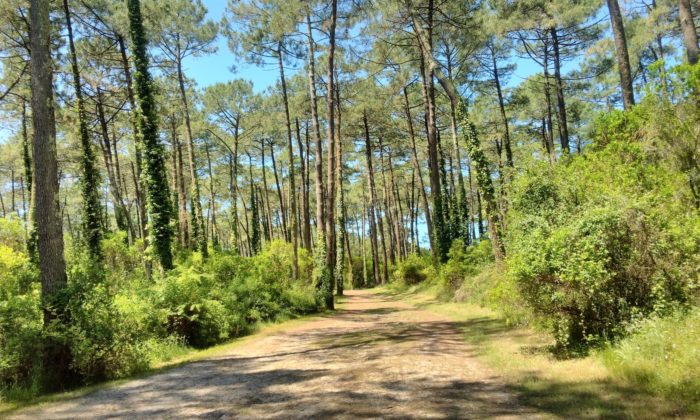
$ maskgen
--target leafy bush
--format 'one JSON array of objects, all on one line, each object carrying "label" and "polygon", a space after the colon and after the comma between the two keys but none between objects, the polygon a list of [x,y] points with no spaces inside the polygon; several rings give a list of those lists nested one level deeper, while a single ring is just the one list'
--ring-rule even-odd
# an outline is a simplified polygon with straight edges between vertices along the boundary
[{"label": "leafy bush", "polygon": [[462,284],[467,277],[477,275],[485,265],[493,260],[492,248],[490,240],[482,240],[473,246],[465,247],[461,240],[455,240],[452,245],[448,253],[448,260],[443,266],[440,272],[440,277],[443,287],[450,293],[454,293]]},{"label": "leafy bush", "polygon": [[424,270],[430,266],[430,261],[428,256],[423,256],[413,253],[405,259],[397,263],[394,273],[394,280],[398,281],[406,285],[414,285],[422,282],[426,280],[427,276]]},{"label": "leafy bush", "polygon": [[66,309],[62,321],[43,326],[38,273],[24,254],[0,244],[0,395],[19,395],[27,399],[40,391],[40,386],[51,381],[42,374],[40,355],[43,343],[49,342],[67,349],[73,383],[63,385],[76,385],[126,376],[148,369],[152,364],[182,354],[187,346],[206,347],[245,333],[257,322],[263,322],[315,311],[314,289],[309,278],[311,263],[308,253],[300,249],[299,256],[301,278],[297,282],[292,279],[292,245],[272,242],[258,255],[252,258],[214,253],[205,262],[197,252],[180,256],[178,267],[165,275],[145,279],[139,245],[128,246],[124,234],[116,233],[103,241],[104,263],[91,263],[83,249],[77,246],[68,248],[68,288],[59,296]]},{"label": "leafy bush", "polygon": [[696,307],[688,313],[679,311],[665,318],[654,317],[639,324],[635,333],[602,352],[603,361],[613,375],[625,380],[654,393],[663,395],[686,405],[689,410],[700,411],[700,308]]},{"label": "leafy bush", "polygon": [[625,332],[626,324],[636,318],[666,311],[689,300],[697,280],[699,262],[700,234],[698,215],[687,211],[687,198],[679,197],[678,183],[682,182],[675,172],[650,162],[640,145],[612,143],[601,150],[575,158],[568,164],[550,168],[546,165],[534,165],[514,183],[508,233],[509,269],[525,300],[554,332],[558,343],[563,346],[594,343],[619,337]]},{"label": "leafy bush", "polygon": [[177,268],[158,285],[158,305],[165,313],[165,322],[168,332],[184,337],[188,344],[198,347],[205,347],[245,333],[252,324],[315,311],[316,305],[313,296],[313,287],[310,280],[311,260],[305,251],[299,250],[299,272],[305,277],[296,282],[292,280],[292,245],[279,241],[273,241],[259,254],[251,258],[245,258],[237,255],[213,254],[206,263]]},{"label": "leafy bush", "polygon": [[21,219],[13,215],[9,217],[0,217],[0,245],[8,247],[15,251],[20,252],[24,250],[25,244],[25,234],[23,225]]},{"label": "leafy bush", "polygon": [[33,367],[35,363],[36,349],[40,339],[42,326],[42,315],[39,303],[39,290],[36,271],[30,265],[28,259],[25,255],[6,246],[0,244],[0,389],[21,384],[33,373]]}]

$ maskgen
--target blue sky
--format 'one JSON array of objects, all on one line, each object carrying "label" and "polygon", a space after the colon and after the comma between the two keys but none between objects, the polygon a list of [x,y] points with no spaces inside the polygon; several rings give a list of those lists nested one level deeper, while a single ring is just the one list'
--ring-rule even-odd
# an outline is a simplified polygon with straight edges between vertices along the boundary
[{"label": "blue sky", "polygon": [[[241,58],[237,57],[229,50],[226,39],[220,35],[216,42],[218,48],[216,53],[200,57],[188,57],[185,61],[185,71],[188,77],[195,80],[200,88],[219,82],[224,82],[236,78],[243,78],[253,82],[255,91],[259,92],[276,83],[279,71],[275,68],[266,68],[248,64]],[[223,0],[202,0],[208,11],[208,17],[217,22],[221,20],[227,1]],[[232,73],[230,69],[233,64],[236,68],[236,72]]]}]

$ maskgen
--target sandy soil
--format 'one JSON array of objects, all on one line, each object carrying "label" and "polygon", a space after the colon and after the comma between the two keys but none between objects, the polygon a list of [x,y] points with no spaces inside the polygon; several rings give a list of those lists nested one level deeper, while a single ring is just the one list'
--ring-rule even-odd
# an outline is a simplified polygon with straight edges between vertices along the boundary
[{"label": "sandy soil", "polygon": [[14,413],[12,418],[23,419],[50,418],[70,419],[81,418],[194,418],[397,418],[527,418],[540,417],[539,413],[519,404],[516,396],[487,368],[475,360],[473,348],[462,341],[458,325],[439,315],[366,291],[349,291],[342,310],[274,334],[253,339],[222,356],[180,366],[152,376],[102,390],[74,399],[26,409]]}]

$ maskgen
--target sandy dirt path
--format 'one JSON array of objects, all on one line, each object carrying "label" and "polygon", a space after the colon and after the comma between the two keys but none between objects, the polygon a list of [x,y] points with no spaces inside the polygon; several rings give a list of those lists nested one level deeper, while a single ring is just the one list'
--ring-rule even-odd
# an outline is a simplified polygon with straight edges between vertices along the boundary
[{"label": "sandy dirt path", "polygon": [[462,341],[458,325],[444,317],[368,291],[348,291],[343,308],[333,313],[274,334],[252,339],[222,356],[180,366],[158,374],[94,392],[74,399],[25,409],[14,413],[12,418],[22,419],[51,418],[69,419],[84,418],[281,418],[526,418],[541,417],[533,409],[519,404],[517,399],[493,373],[474,358],[474,349]]}]

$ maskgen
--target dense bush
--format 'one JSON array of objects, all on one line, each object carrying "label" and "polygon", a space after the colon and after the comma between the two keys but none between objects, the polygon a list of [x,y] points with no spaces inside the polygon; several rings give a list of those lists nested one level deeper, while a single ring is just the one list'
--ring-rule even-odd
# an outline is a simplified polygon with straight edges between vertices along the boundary
[{"label": "dense bush", "polygon": [[12,386],[19,383],[32,374],[31,369],[35,361],[35,348],[41,333],[42,322],[39,300],[39,291],[36,273],[25,255],[5,246],[0,244],[0,388]]},{"label": "dense bush", "polygon": [[68,323],[56,323],[47,328],[43,327],[37,271],[23,253],[0,245],[0,396],[16,389],[29,389],[42,382],[38,349],[48,338],[70,349],[71,370],[81,383],[121,377],[145,370],[155,363],[183,352],[183,346],[206,347],[245,333],[256,323],[275,320],[317,310],[310,278],[311,263],[308,253],[300,249],[299,263],[302,279],[292,281],[291,245],[273,241],[259,254],[252,258],[216,253],[204,262],[199,254],[183,255],[178,267],[165,275],[146,279],[137,245],[128,246],[122,233],[103,240],[104,266],[91,264],[81,249],[75,248],[69,251],[69,285],[64,295]]},{"label": "dense bush", "polygon": [[409,286],[420,283],[426,280],[427,275],[424,271],[431,263],[428,255],[423,256],[413,253],[405,259],[398,262],[393,274],[393,280]]},{"label": "dense bush", "polygon": [[488,240],[483,240],[472,246],[466,247],[460,239],[453,242],[448,254],[448,260],[443,266],[440,271],[440,277],[442,285],[451,292],[453,292],[460,288],[465,279],[479,273],[486,264],[493,261],[493,256],[491,242]]},{"label": "dense bush", "polygon": [[650,159],[640,144],[612,142],[600,149],[575,158],[566,165],[534,164],[514,182],[508,234],[509,268],[523,296],[554,333],[558,343],[565,346],[618,338],[625,331],[627,322],[652,313],[662,313],[689,300],[698,277],[700,238],[699,217],[689,209],[690,197],[682,196],[680,185],[683,181],[679,174]]}]

